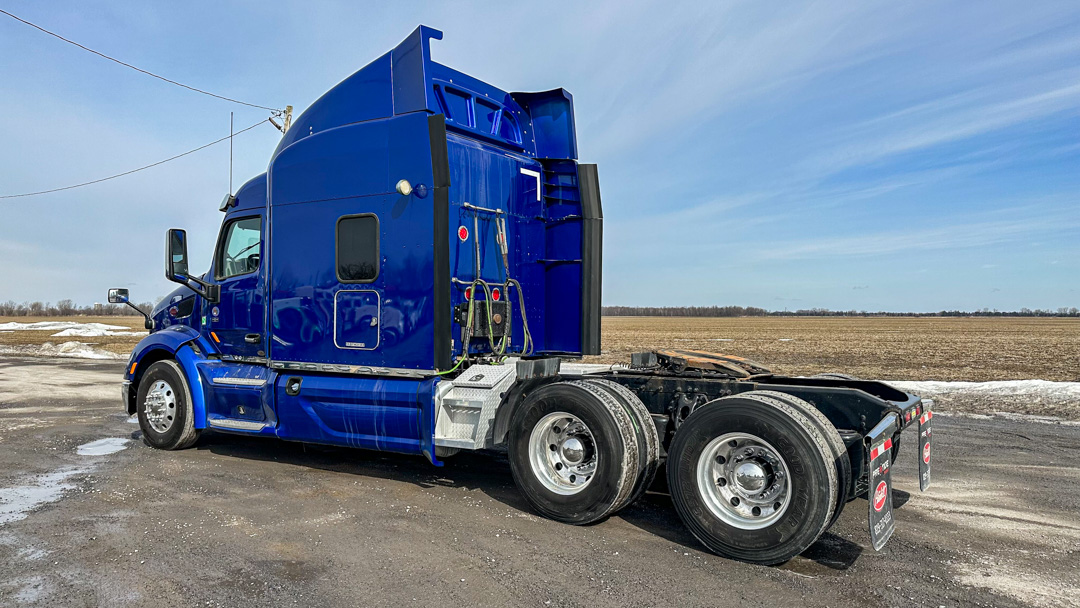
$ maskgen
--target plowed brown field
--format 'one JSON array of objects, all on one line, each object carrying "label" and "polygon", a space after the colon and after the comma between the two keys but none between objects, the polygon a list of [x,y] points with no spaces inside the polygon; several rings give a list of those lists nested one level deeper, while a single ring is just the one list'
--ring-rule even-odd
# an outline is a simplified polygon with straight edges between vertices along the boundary
[{"label": "plowed brown field", "polygon": [[[758,361],[780,374],[803,375],[831,371],[848,373],[860,377],[899,380],[962,380],[973,381],[1035,379],[1080,382],[1080,318],[937,318],[781,317],[748,318],[604,317],[603,322],[603,354],[587,361],[628,362],[632,352],[662,348],[702,350],[743,356]],[[37,345],[75,340],[120,354],[127,354],[141,336],[80,337],[51,337],[55,331],[17,331],[0,334],[0,345]],[[141,317],[0,317],[0,323],[46,321],[98,322],[141,330]]]},{"label": "plowed brown field", "polygon": [[588,359],[603,362],[628,362],[632,352],[662,348],[699,350],[744,356],[759,362],[781,374],[806,375],[828,371],[848,373],[859,377],[900,380],[958,380],[975,381],[1037,379],[1080,382],[1080,318],[924,318],[794,317],[732,318],[607,317],[603,318],[603,355]]}]

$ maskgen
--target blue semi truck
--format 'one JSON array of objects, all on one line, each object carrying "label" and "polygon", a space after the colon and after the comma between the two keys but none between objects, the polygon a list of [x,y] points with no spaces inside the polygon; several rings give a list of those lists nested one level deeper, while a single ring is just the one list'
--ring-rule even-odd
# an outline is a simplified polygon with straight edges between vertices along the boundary
[{"label": "blue semi truck", "polygon": [[[931,403],[883,384],[835,374],[812,378],[780,376],[746,359],[710,353],[643,349],[623,365],[584,364],[581,357],[600,354],[602,215],[597,168],[578,162],[572,95],[561,89],[535,93],[507,92],[431,60],[430,41],[442,33],[422,25],[390,51],[326,92],[289,126],[264,172],[222,201],[223,220],[209,271],[195,275],[188,268],[185,231],[168,231],[166,276],[181,285],[145,319],[150,334],[135,347],[123,377],[123,407],[138,418],[146,443],[160,449],[181,449],[194,445],[203,430],[422,455],[437,467],[459,450],[506,449],[515,482],[532,508],[544,516],[571,524],[589,524],[623,510],[652,486],[657,471],[666,470],[667,488],[681,518],[700,541],[719,555],[771,565],[801,553],[835,522],[847,502],[866,496],[872,545],[879,549],[893,532],[890,469],[903,429],[917,429],[921,488],[930,483]],[[110,302],[128,302],[127,290],[113,289]]]}]

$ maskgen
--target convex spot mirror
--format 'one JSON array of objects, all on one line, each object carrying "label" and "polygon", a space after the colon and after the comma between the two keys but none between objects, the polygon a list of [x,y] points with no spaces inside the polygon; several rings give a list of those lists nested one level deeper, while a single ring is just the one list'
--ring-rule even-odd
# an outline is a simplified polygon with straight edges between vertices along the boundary
[{"label": "convex spot mirror", "polygon": [[129,289],[114,288],[108,290],[108,302],[112,304],[123,304],[129,302]]}]

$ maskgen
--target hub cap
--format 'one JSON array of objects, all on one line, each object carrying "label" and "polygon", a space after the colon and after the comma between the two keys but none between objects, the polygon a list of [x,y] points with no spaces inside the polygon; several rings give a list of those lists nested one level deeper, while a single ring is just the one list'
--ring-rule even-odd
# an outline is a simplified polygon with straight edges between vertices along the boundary
[{"label": "hub cap", "polygon": [[570,495],[578,493],[588,486],[595,474],[598,458],[592,433],[579,418],[564,412],[555,412],[544,417],[535,425],[529,440],[530,464],[534,475],[548,490],[561,495]]},{"label": "hub cap", "polygon": [[791,491],[790,474],[786,463],[778,451],[759,437],[744,433],[727,433],[711,441],[702,452],[698,462],[696,480],[699,494],[712,514],[729,525],[748,530],[764,528],[776,522],[788,508]]},{"label": "hub cap", "polygon": [[159,433],[165,433],[170,429],[176,416],[176,399],[174,390],[168,383],[162,380],[157,380],[148,392],[144,400],[144,410],[147,421],[153,430]]}]

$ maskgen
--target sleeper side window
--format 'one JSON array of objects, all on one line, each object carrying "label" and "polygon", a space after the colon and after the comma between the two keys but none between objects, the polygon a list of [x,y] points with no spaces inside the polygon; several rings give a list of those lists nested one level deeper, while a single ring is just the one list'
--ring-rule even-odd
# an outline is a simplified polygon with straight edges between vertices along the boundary
[{"label": "sleeper side window", "polygon": [[261,217],[257,216],[230,221],[226,226],[223,232],[224,236],[219,246],[216,267],[216,278],[220,280],[257,271],[260,263],[261,225]]},{"label": "sleeper side window", "polygon": [[336,232],[336,270],[338,280],[342,283],[371,283],[378,277],[380,265],[379,250],[379,223],[377,217],[372,214],[342,216],[338,221]]}]

